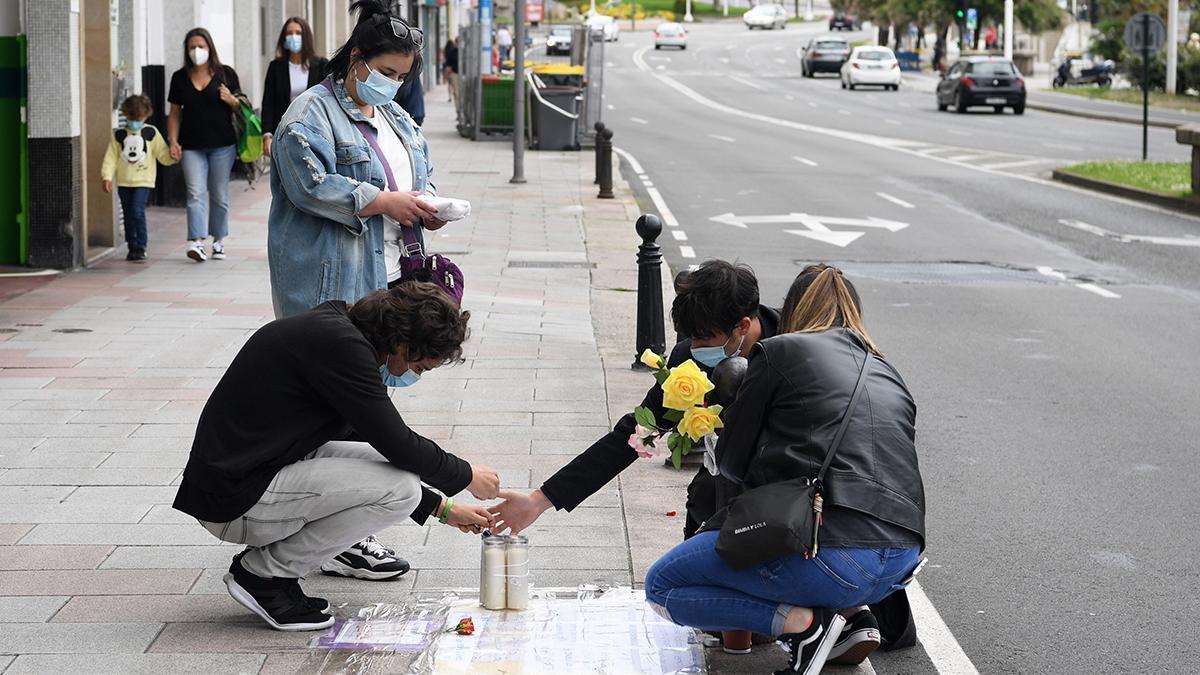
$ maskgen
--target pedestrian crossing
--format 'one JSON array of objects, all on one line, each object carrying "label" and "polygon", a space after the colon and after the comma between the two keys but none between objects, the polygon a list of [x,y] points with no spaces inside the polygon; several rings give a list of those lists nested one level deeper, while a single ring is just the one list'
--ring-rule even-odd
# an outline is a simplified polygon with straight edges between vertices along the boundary
[{"label": "pedestrian crossing", "polygon": [[937,159],[945,162],[996,171],[1025,175],[1037,175],[1047,172],[1052,168],[1069,162],[1063,159],[985,150],[974,148],[901,139],[890,139],[884,143],[892,148],[918,155]]}]

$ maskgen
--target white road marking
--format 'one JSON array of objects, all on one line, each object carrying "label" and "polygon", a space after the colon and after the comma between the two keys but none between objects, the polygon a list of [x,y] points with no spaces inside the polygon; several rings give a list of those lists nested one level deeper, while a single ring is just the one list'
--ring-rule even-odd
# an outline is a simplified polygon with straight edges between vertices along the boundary
[{"label": "white road marking", "polygon": [[968,154],[951,156],[947,158],[951,161],[958,162],[966,162],[975,161],[987,157],[991,157],[998,156],[997,153],[976,153],[972,154]]},{"label": "white road marking", "polygon": [[995,163],[982,165],[982,168],[995,170],[1000,169],[1007,169],[1033,165],[1035,164],[1054,161],[1049,159],[1037,158],[1017,161]]},{"label": "white road marking", "polygon": [[947,675],[978,675],[978,671],[962,649],[948,627],[924,592],[917,580],[913,580],[906,588],[915,624],[921,626],[920,641],[931,661],[939,673]]},{"label": "white road marking", "polygon": [[680,241],[687,241],[688,239],[687,235],[684,231],[677,229],[673,229],[671,232],[675,240]]},{"label": "white road marking", "polygon": [[651,181],[647,180],[643,180],[643,185],[648,188],[653,187],[654,187],[654,185]]},{"label": "white road marking", "polygon": [[1099,295],[1104,298],[1117,299],[1121,297],[1120,295],[1091,283],[1078,283],[1076,287]]},{"label": "white road marking", "polygon": [[644,119],[636,117],[629,117],[630,121],[638,124],[647,125],[648,121]]},{"label": "white road marking", "polygon": [[723,63],[727,64],[730,63],[730,59],[727,57],[720,57],[719,60]]},{"label": "white road marking", "polygon": [[781,64],[785,64],[787,62],[783,59],[781,58],[776,58],[773,60],[777,63]]},{"label": "white road marking", "polygon": [[731,76],[730,79],[752,88],[756,90],[764,90],[765,87],[749,80],[745,78],[737,76]]},{"label": "white road marking", "polygon": [[710,137],[722,141],[731,143],[735,143],[736,139],[726,136],[713,134],[709,134]]},{"label": "white road marking", "polygon": [[785,94],[784,98],[788,101],[794,101],[795,97],[789,94]]},{"label": "white road marking", "polygon": [[641,57],[651,48],[644,47],[632,54],[635,66],[699,105],[727,114],[783,128],[849,141],[919,157],[1002,178],[1021,181],[1056,190],[1069,191],[1092,200],[1099,199],[1121,204],[1127,207],[1155,213],[1200,224],[1200,217],[1188,215],[1168,208],[1130,199],[1110,195],[1030,175],[993,170],[977,165],[950,162],[944,158],[931,155],[924,155],[913,149],[913,143],[907,139],[829,128],[752,112],[721,103],[706,97],[671,77],[654,73]]},{"label": "white road marking", "polygon": [[610,110],[610,111],[615,109],[613,105],[611,104],[607,104],[607,109]]},{"label": "white road marking", "polygon": [[666,70],[666,66],[662,65],[658,65],[656,66],[658,70],[662,71]]},{"label": "white road marking", "polygon": [[1076,229],[1124,243],[1142,243],[1169,246],[1200,247],[1200,237],[1191,236],[1177,237],[1146,235],[1133,235],[1114,232],[1081,221],[1068,219],[1059,219],[1059,223]]},{"label": "white road marking", "polygon": [[621,158],[629,163],[634,172],[640,176],[638,177],[647,177],[648,175],[642,166],[633,155],[622,149],[617,147],[612,148]]},{"label": "white road marking", "polygon": [[[648,185],[646,190],[665,225],[672,228],[678,227],[679,223],[667,205],[657,188]],[[614,147],[613,151],[624,161],[628,162],[632,170],[640,176],[647,175],[639,161],[630,153],[620,148]]]},{"label": "white road marking", "polygon": [[1073,151],[1080,151],[1084,149],[1079,146],[1068,144],[1064,144],[1048,142],[1043,142],[1041,145],[1048,148],[1055,149],[1059,149]]},{"label": "white road marking", "polygon": [[649,180],[649,179],[648,175],[644,174],[639,174],[638,178],[644,181]]},{"label": "white road marking", "polygon": [[911,209],[916,207],[910,203],[886,193],[882,192],[877,192],[876,195],[886,200],[905,208]]},{"label": "white road marking", "polygon": [[811,167],[816,167],[818,166],[817,162],[801,157],[797,156],[793,156],[793,159],[801,163]]},{"label": "white road marking", "polygon": [[1057,279],[1061,281],[1067,281],[1067,278],[1065,274],[1057,271],[1050,267],[1044,266],[1040,266],[1036,268],[1038,272],[1046,276]]},{"label": "white road marking", "polygon": [[695,250],[690,246],[684,245],[680,247],[681,258],[691,259],[696,257]]},{"label": "white road marking", "polygon": [[840,114],[848,116],[852,114],[849,110],[843,109],[839,109],[838,111]]},{"label": "white road marking", "polygon": [[807,105],[813,108],[815,108],[819,107],[818,104],[812,101],[807,101]]},{"label": "white road marking", "polygon": [[888,124],[900,126],[898,125],[902,125],[902,122],[898,120],[890,119],[885,119],[884,122]]},{"label": "white road marking", "polygon": [[699,267],[699,265],[693,264],[688,266],[689,271],[696,271]]}]

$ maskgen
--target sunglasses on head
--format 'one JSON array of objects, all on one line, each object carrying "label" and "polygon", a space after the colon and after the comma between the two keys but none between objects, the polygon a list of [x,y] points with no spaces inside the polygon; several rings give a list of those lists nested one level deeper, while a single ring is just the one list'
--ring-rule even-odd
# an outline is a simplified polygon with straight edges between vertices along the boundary
[{"label": "sunglasses on head", "polygon": [[390,19],[390,24],[394,35],[399,39],[404,40],[406,39],[411,40],[418,49],[422,48],[424,38],[422,30],[418,28],[410,26],[400,19],[394,17]]}]

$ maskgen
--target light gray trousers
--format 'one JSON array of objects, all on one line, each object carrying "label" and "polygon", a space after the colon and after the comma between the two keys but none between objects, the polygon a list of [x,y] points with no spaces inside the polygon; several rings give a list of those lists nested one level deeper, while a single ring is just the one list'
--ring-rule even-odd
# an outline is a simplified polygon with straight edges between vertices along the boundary
[{"label": "light gray trousers", "polygon": [[421,501],[421,486],[418,476],[390,465],[370,444],[348,441],[333,441],[325,444],[299,461],[285,467],[276,475],[259,501],[241,517],[226,523],[199,522],[222,541],[247,545],[250,551],[242,558],[242,566],[259,577],[299,578],[304,576],[365,537],[407,519]]}]

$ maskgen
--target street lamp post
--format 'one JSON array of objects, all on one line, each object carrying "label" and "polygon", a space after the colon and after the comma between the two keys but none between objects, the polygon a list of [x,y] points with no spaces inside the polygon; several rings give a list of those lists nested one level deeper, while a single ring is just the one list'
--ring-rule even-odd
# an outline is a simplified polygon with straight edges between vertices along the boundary
[{"label": "street lamp post", "polygon": [[1176,91],[1177,77],[1179,20],[1178,0],[1170,0],[1168,7],[1167,47],[1166,82],[1166,92],[1173,95]]},{"label": "street lamp post", "polygon": [[526,182],[524,174],[525,110],[525,60],[524,55],[525,17],[525,8],[526,0],[515,0],[515,38],[514,99],[513,171],[513,175],[509,183],[522,184]]},{"label": "street lamp post", "polygon": [[1013,57],[1013,28],[1014,0],[1005,0],[1004,7],[1004,34],[1003,38],[1004,50],[1004,57],[1010,61]]},{"label": "street lamp post", "polygon": [[691,8],[692,4],[692,0],[686,0],[686,10],[684,18],[684,22],[690,23],[694,21],[694,19]]}]

